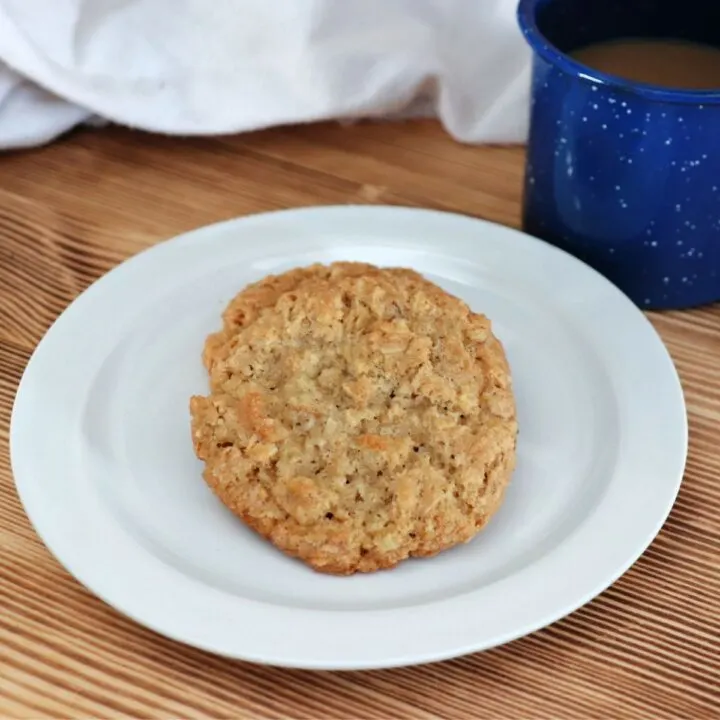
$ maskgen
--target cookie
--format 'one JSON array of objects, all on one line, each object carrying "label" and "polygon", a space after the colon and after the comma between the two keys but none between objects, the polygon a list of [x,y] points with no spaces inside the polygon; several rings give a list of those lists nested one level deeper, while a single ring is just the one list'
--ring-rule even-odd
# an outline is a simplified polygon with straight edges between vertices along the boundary
[{"label": "cookie", "polygon": [[473,538],[499,507],[514,468],[517,427],[509,369],[501,344],[493,335],[489,321],[413,271],[346,263],[327,267],[314,266],[261,281],[240,293],[225,310],[223,331],[210,337],[203,356],[210,375],[211,394],[191,398],[192,433],[196,455],[205,462],[204,479],[226,506],[279,549],[322,572],[344,575],[393,567],[408,557],[430,556]]}]

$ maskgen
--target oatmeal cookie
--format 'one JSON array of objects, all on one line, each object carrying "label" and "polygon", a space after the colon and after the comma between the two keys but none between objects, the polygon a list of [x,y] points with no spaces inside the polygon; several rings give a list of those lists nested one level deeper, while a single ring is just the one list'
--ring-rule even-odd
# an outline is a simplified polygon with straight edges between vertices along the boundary
[{"label": "oatmeal cookie", "polygon": [[505,355],[486,318],[413,271],[346,263],[301,269],[262,281],[241,292],[225,310],[223,330],[209,338],[203,356],[210,375],[211,394],[190,399],[195,452],[205,463],[204,478],[220,499],[252,528],[285,552],[323,572],[343,575],[392,567],[410,556],[430,556],[474,537],[498,508],[514,468],[517,426],[509,371]]}]

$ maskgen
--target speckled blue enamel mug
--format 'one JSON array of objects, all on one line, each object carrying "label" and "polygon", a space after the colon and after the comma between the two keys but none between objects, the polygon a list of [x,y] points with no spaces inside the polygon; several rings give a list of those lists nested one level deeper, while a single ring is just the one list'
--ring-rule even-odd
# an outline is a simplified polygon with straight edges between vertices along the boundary
[{"label": "speckled blue enamel mug", "polygon": [[528,145],[523,217],[526,232],[564,248],[604,274],[641,307],[659,309],[688,307],[720,300],[720,91],[686,91],[636,83],[598,72],[573,60],[567,53],[594,43],[626,37],[676,38],[720,46],[720,0],[523,0],[518,8],[521,28],[534,52],[530,135]]}]

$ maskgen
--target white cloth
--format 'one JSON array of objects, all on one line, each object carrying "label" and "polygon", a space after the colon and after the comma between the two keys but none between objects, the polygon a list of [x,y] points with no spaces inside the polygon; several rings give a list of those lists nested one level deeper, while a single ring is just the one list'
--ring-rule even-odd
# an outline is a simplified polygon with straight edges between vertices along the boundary
[{"label": "white cloth", "polygon": [[433,109],[451,135],[466,142],[505,142],[522,140],[526,134],[529,55],[515,21],[516,0],[0,0],[0,148],[23,147],[44,143],[93,116],[150,131],[182,135],[229,134],[283,124],[390,115]]}]

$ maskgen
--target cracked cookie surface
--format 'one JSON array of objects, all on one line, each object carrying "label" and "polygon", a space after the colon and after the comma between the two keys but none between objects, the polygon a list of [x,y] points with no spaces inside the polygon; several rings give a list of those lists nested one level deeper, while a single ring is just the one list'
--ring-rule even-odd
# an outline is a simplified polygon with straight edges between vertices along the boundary
[{"label": "cracked cookie surface", "polygon": [[411,556],[429,556],[473,538],[499,507],[515,464],[517,425],[509,370],[502,346],[492,333],[489,321],[415,272],[403,269],[381,269],[357,263],[339,263],[329,266],[313,266],[268,278],[245,289],[226,308],[223,329],[208,338],[203,357],[210,376],[210,395],[190,399],[195,454],[205,462],[204,479],[224,503],[249,526],[286,553],[325,573],[348,574],[388,568]]}]

